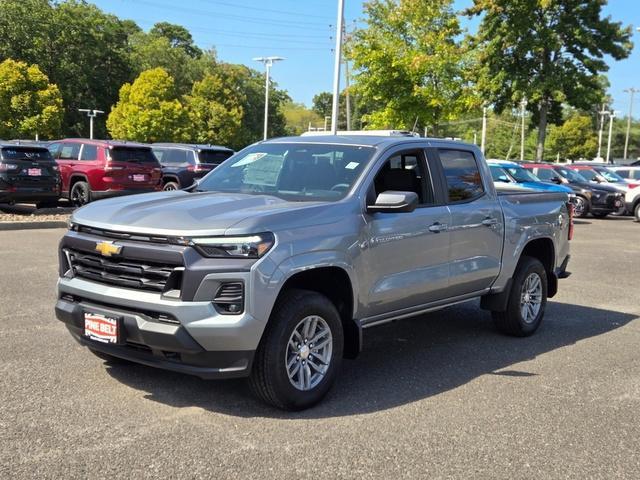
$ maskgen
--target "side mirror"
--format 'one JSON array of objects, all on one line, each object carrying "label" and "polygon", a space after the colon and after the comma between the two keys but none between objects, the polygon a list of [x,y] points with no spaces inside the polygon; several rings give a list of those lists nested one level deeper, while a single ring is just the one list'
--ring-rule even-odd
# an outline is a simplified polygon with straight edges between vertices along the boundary
[{"label": "side mirror", "polygon": [[504,176],[500,176],[499,178],[498,176],[498,181],[505,183],[511,183],[508,177]]},{"label": "side mirror", "polygon": [[552,182],[557,184],[561,184],[563,183],[561,179],[558,177],[552,177],[551,180]]},{"label": "side mirror", "polygon": [[367,212],[372,213],[380,212],[383,213],[392,213],[411,212],[415,210],[419,202],[418,196],[415,192],[401,191],[390,191],[392,190],[380,193],[377,198],[374,205],[367,205]]}]

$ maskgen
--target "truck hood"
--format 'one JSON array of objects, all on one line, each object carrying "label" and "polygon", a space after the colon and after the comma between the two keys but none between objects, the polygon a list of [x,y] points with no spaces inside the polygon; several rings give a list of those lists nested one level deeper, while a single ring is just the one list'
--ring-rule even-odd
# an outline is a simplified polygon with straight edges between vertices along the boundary
[{"label": "truck hood", "polygon": [[[253,218],[251,223],[254,228],[260,228],[260,218],[267,224],[269,218],[280,213],[312,209],[325,202],[293,202],[266,195],[206,192],[189,193],[182,191],[171,191],[112,198],[91,203],[75,211],[71,218],[72,223],[108,230],[134,233],[175,236],[224,235],[228,229],[248,218]],[[240,233],[235,228],[233,234]]]}]

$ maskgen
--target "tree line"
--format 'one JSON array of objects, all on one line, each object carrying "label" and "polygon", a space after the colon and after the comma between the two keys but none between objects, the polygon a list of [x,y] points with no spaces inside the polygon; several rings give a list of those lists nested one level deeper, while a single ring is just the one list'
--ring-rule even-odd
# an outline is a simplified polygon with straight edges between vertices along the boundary
[{"label": "tree line", "polygon": [[[357,28],[347,34],[345,53],[353,68],[350,88],[352,128],[398,128],[477,141],[483,108],[489,108],[488,156],[515,158],[515,137],[519,140],[518,117],[524,105],[526,113],[526,149],[528,158],[593,158],[599,107],[608,104],[605,55],[620,61],[631,52],[631,28],[602,15],[606,0],[477,0],[464,12],[455,12],[452,0],[371,0],[365,4],[364,18]],[[0,138],[28,137],[83,136],[88,122],[78,108],[106,109],[108,120],[96,123],[96,136],[142,141],[192,141],[223,144],[237,149],[261,138],[264,95],[263,73],[245,66],[218,61],[215,50],[202,50],[196,44],[187,28],[162,21],[145,33],[135,22],[117,18],[82,0],[0,0]],[[331,94],[322,91],[314,98],[312,109],[294,102],[274,82],[270,96],[270,136],[301,133],[310,125],[323,126],[331,104]],[[460,17],[480,17],[477,33],[471,36],[461,28]],[[346,128],[345,91],[340,98],[339,128]],[[631,154],[640,155],[640,146],[636,140],[631,144]],[[616,148],[620,128],[618,120],[613,127]]]}]

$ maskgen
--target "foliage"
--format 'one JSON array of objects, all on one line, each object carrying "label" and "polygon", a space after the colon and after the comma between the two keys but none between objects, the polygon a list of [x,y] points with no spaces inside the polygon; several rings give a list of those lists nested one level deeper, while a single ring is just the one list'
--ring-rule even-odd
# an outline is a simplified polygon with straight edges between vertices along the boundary
[{"label": "foliage", "polygon": [[601,0],[474,0],[474,5],[466,11],[470,15],[481,15],[482,19],[473,43],[479,48],[478,67],[478,90],[483,97],[491,100],[498,112],[515,106],[523,97],[528,100],[527,106],[538,126],[536,159],[543,159],[547,122],[561,123],[562,119],[562,105],[567,104],[584,110],[602,101],[603,87],[600,73],[609,70],[603,55],[609,55],[618,60],[626,58],[631,50],[631,29],[602,16],[602,8],[606,2]]},{"label": "foliage", "polygon": [[471,58],[465,48],[458,39],[462,32],[450,0],[435,0],[428,2],[421,0],[373,0],[365,4],[366,27],[355,30],[346,52],[354,63],[355,90],[365,99],[372,109],[363,118],[369,128],[412,128],[416,123],[419,130],[428,125],[435,125],[478,103],[470,90],[466,77]]},{"label": "foliage", "polygon": [[187,111],[176,97],[173,78],[162,67],[142,72],[138,78],[131,84],[127,83],[123,85],[120,91],[120,99],[111,111],[107,120],[107,126],[112,137],[116,138],[150,143],[159,141],[170,142],[182,142],[189,141],[191,137],[189,118]]},{"label": "foliage", "polygon": [[167,22],[159,22],[154,25],[148,34],[153,37],[161,37],[167,39],[171,48],[177,48],[183,50],[190,58],[198,58],[203,54],[202,50],[197,47],[194,42],[191,34],[185,27]]},{"label": "foliage", "polygon": [[594,128],[590,117],[582,114],[574,114],[567,119],[561,126],[552,126],[549,133],[548,144],[549,153],[553,156],[558,156],[562,159],[569,159],[573,160],[582,159],[591,159],[595,157],[597,152],[597,134]]},{"label": "foliage", "polygon": [[316,127],[323,125],[324,119],[314,109],[310,109],[301,103],[287,102],[282,107],[282,112],[286,120],[286,129],[288,135],[299,135],[309,129],[309,125]]},{"label": "foliage", "polygon": [[63,103],[58,87],[50,83],[46,75],[35,65],[30,66],[25,63],[8,59],[0,63],[0,138],[32,138],[38,135],[44,138],[52,138],[59,134],[63,115]]}]

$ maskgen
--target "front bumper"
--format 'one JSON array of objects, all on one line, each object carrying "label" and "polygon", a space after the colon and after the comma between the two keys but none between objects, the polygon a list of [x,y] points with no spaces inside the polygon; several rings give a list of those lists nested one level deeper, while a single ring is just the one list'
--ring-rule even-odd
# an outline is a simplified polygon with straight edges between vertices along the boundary
[{"label": "front bumper", "polygon": [[[88,284],[93,283],[80,279],[60,279],[59,284],[60,297],[55,308],[57,318],[64,323],[72,335],[80,344],[113,356],[156,367],[206,378],[231,378],[249,375],[255,348],[246,348],[245,330],[251,330],[250,319],[234,316],[235,324],[231,325],[210,307],[199,302],[179,302],[171,308],[155,303],[151,304],[141,300],[131,304],[131,299],[98,294]],[[121,319],[121,342],[117,345],[100,343],[84,337],[84,312],[97,313]],[[120,290],[123,295],[127,290],[101,286],[100,290]]]}]

